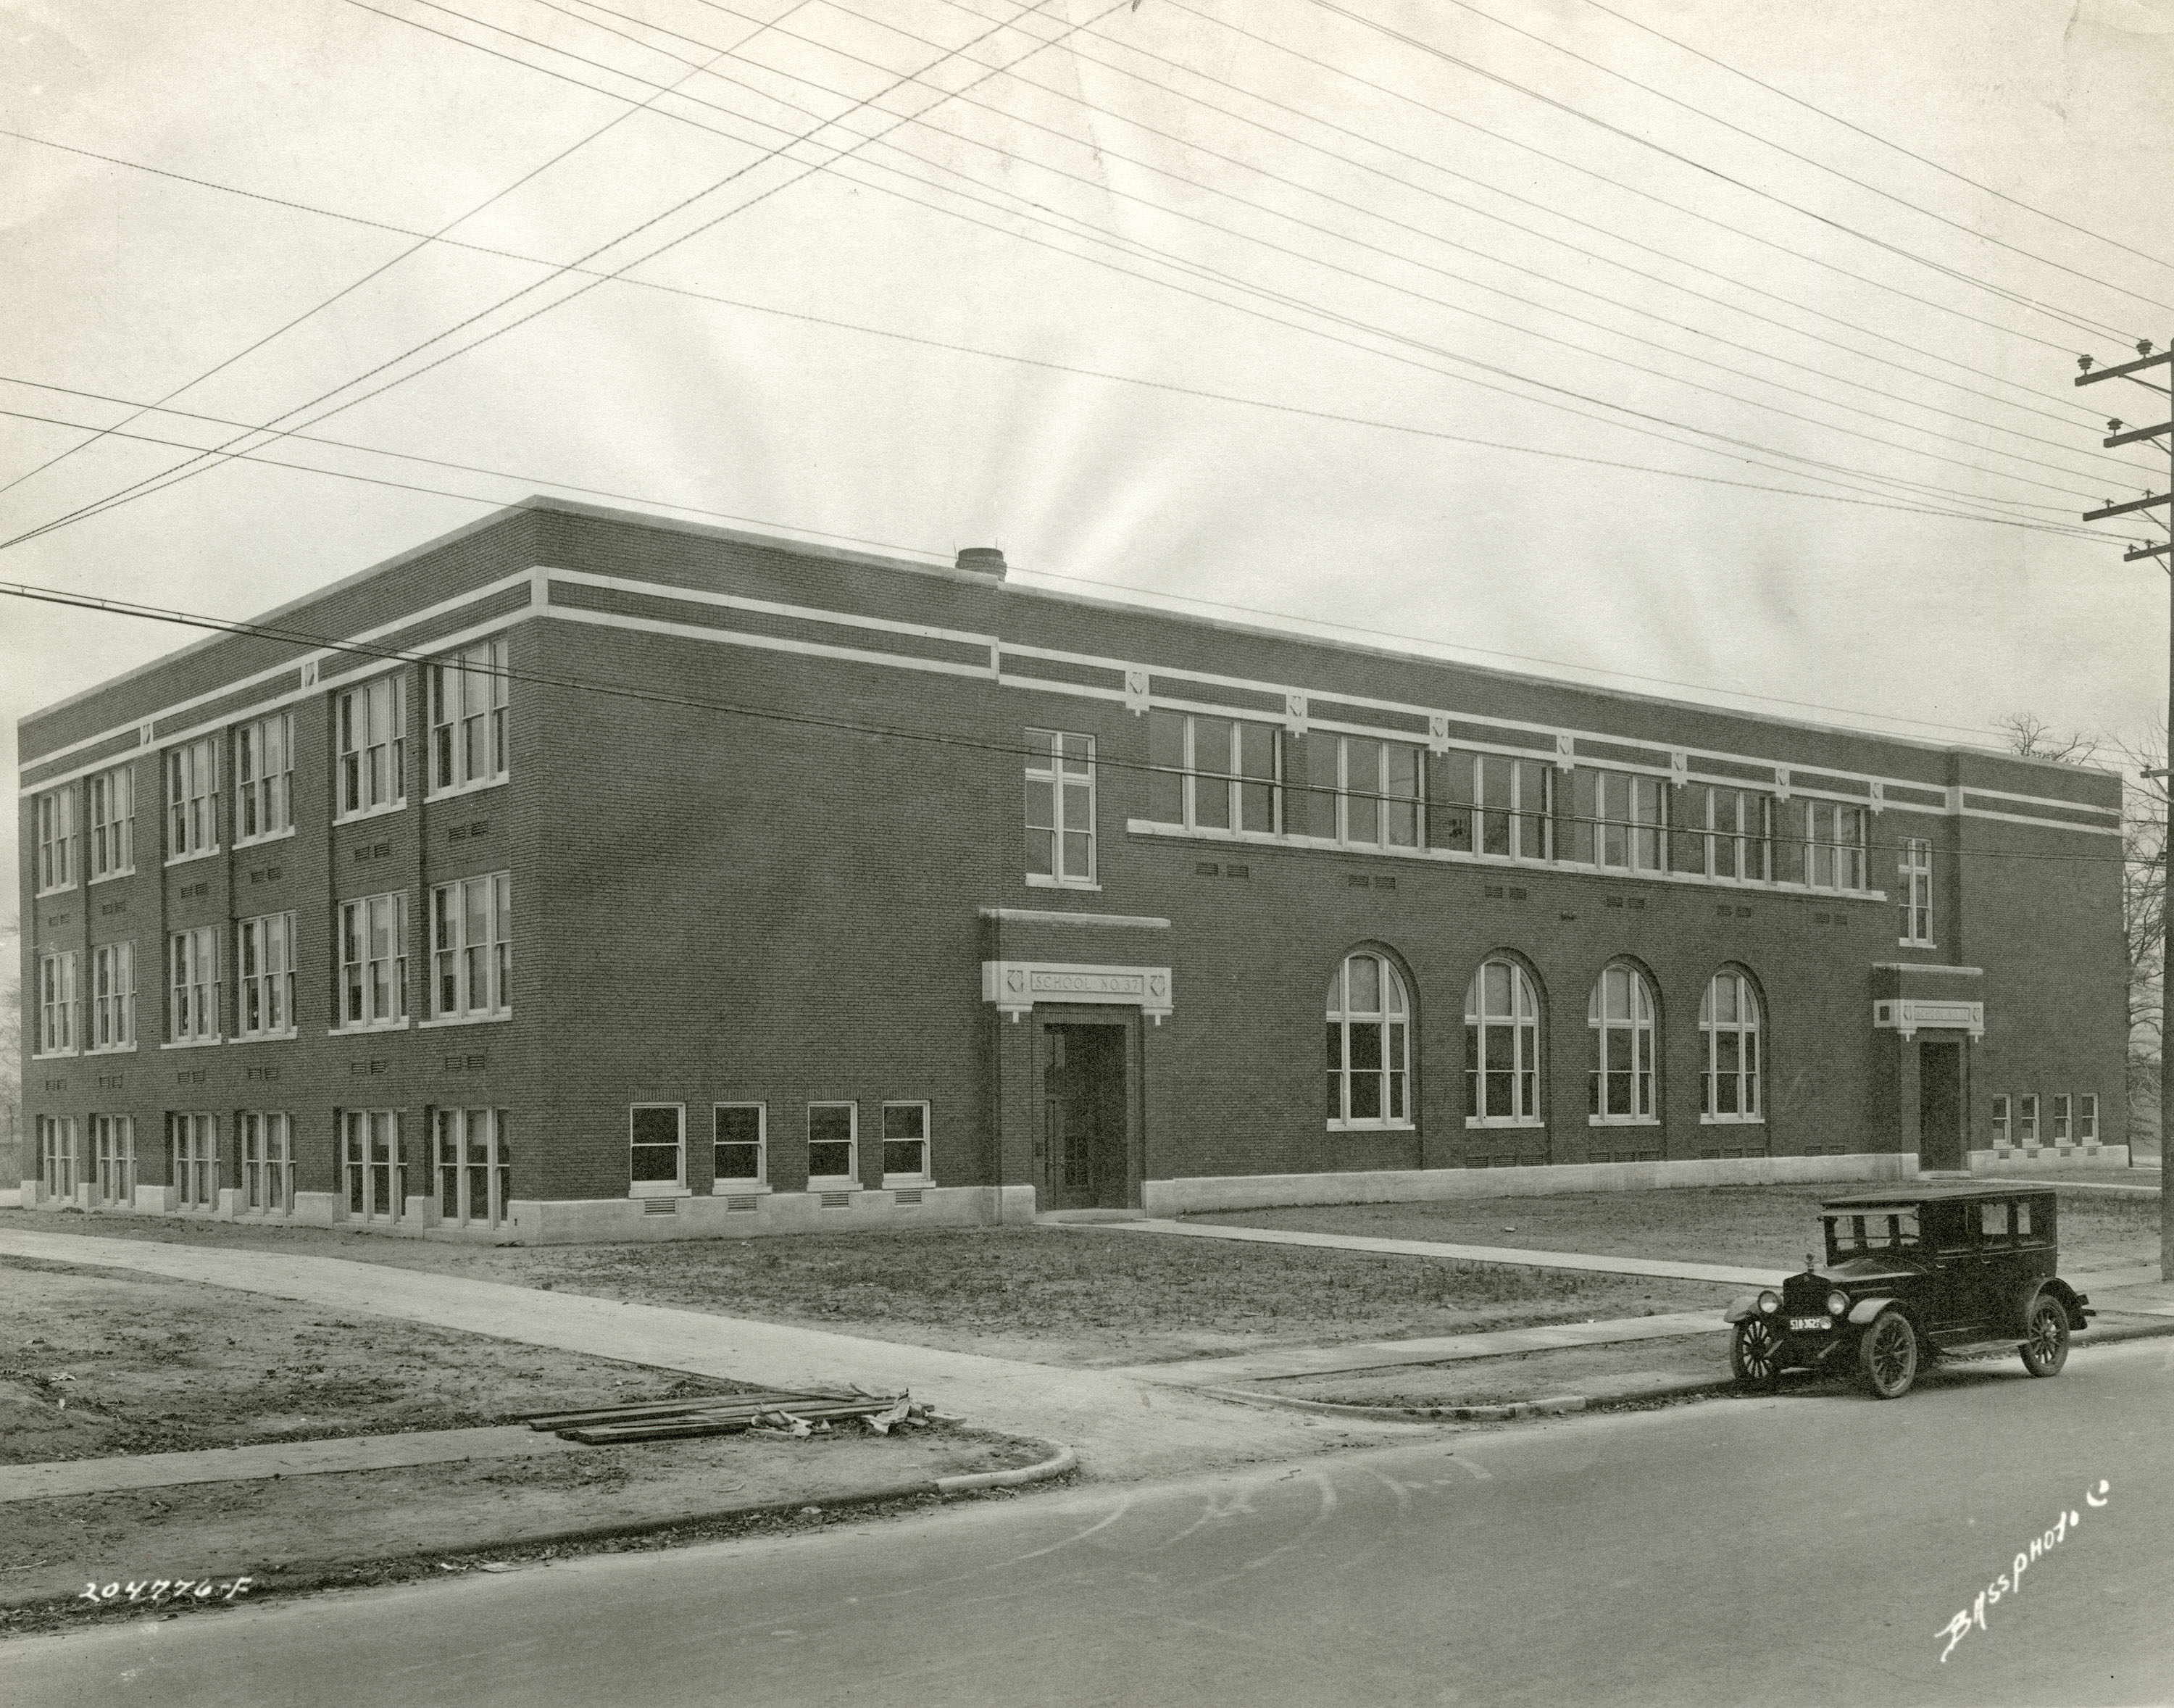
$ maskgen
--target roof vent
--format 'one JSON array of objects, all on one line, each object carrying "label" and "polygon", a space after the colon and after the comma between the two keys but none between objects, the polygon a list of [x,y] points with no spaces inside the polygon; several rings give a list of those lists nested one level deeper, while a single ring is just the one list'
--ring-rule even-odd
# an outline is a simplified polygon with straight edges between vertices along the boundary
[{"label": "roof vent", "polygon": [[990,576],[1000,581],[1005,577],[1007,567],[1002,549],[992,547],[971,547],[960,549],[957,554],[956,565],[958,569]]}]

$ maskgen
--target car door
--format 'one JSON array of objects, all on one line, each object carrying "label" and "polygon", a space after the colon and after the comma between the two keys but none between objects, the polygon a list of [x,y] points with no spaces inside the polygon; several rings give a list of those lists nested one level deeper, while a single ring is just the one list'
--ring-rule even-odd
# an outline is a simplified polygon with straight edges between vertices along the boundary
[{"label": "car door", "polygon": [[1928,1327],[1942,1341],[1973,1338],[1982,1328],[1986,1317],[1982,1284],[1982,1259],[1977,1206],[1966,1202],[1925,1204],[1922,1216],[1931,1269],[1927,1308]]}]

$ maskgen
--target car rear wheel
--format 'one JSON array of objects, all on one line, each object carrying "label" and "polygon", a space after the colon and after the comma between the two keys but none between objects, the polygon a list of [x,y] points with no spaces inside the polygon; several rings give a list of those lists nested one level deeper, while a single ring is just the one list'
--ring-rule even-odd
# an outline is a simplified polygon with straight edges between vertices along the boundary
[{"label": "car rear wheel", "polygon": [[2069,1347],[2069,1325],[2066,1310],[2058,1299],[2042,1295],[2034,1303],[2029,1314],[2026,1335],[2019,1349],[2025,1370],[2035,1377],[2048,1377],[2057,1375],[2063,1367]]},{"label": "car rear wheel", "polygon": [[1859,1349],[1860,1370],[1865,1386],[1874,1397],[1887,1400],[1902,1397],[1915,1384],[1919,1357],[1917,1335],[1908,1318],[1899,1311],[1884,1311],[1864,1332]]},{"label": "car rear wheel", "polygon": [[1777,1386],[1781,1373],[1782,1338],[1766,1317],[1753,1316],[1737,1323],[1729,1348],[1732,1374],[1742,1386],[1761,1391],[1770,1391]]}]

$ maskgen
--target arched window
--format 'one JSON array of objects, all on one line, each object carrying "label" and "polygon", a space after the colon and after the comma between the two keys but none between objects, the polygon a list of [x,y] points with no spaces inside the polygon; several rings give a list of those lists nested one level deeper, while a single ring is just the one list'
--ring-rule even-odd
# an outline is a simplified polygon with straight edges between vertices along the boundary
[{"label": "arched window", "polygon": [[1465,1000],[1468,1124],[1538,1125],[1541,1118],[1538,1095],[1539,1047],[1539,1003],[1533,982],[1521,965],[1506,959],[1487,960],[1475,971]]},{"label": "arched window", "polygon": [[1710,1122],[1756,1122],[1763,1119],[1760,1090],[1760,1019],[1758,998],[1749,980],[1740,972],[1724,969],[1712,979],[1701,1004],[1699,1020],[1706,1057],[1701,1078],[1701,1120]]},{"label": "arched window", "polygon": [[1618,962],[1605,968],[1592,990],[1587,1021],[1593,1035],[1594,1055],[1590,1076],[1590,1116],[1594,1121],[1607,1123],[1644,1122],[1655,1120],[1654,1078],[1657,1053],[1652,995],[1645,977],[1635,966]]},{"label": "arched window", "polygon": [[1409,1005],[1403,983],[1394,966],[1382,955],[1360,951],[1347,957],[1333,976],[1327,997],[1327,1120],[1331,1127],[1393,1127],[1410,1126],[1409,1092]]}]

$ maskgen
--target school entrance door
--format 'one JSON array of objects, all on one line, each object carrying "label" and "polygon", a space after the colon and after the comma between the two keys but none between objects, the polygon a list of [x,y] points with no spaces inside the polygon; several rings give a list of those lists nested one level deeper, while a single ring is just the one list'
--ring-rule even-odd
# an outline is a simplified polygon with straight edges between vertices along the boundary
[{"label": "school entrance door", "polygon": [[1038,1020],[1037,1093],[1041,1122],[1036,1137],[1036,1208],[1045,1210],[1127,1208],[1132,1201],[1133,1101],[1129,1083],[1129,1027],[1125,1023]]}]

